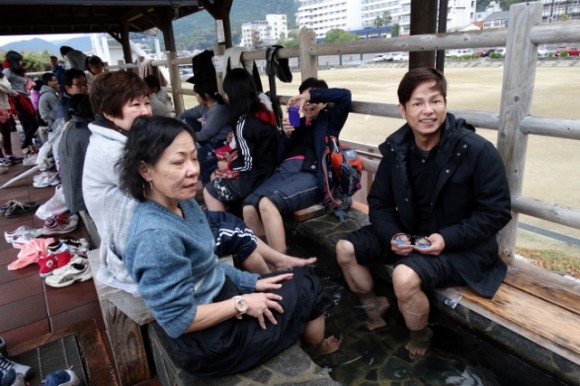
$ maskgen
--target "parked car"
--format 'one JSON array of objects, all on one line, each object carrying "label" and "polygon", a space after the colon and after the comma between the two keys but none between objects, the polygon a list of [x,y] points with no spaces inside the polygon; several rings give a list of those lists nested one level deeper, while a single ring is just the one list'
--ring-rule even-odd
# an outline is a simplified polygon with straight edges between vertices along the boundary
[{"label": "parked car", "polygon": [[568,52],[568,56],[580,56],[580,51],[578,48],[572,47],[563,47],[556,50],[555,54],[556,56],[560,56],[561,51],[565,51],[564,50]]},{"label": "parked car", "polygon": [[392,58],[390,61],[389,59],[386,55],[382,54],[377,54],[379,55],[375,55],[375,57],[371,60],[374,62],[379,62],[392,61]]},{"label": "parked car", "polygon": [[545,48],[539,47],[537,52],[539,57],[547,57],[550,51]]}]

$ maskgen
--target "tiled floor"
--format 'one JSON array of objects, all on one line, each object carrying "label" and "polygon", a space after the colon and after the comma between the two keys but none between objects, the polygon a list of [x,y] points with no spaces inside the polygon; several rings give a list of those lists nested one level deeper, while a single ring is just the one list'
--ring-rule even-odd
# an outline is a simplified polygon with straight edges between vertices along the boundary
[{"label": "tiled floor", "polygon": [[[38,273],[38,264],[32,264],[17,270],[10,271],[6,267],[16,259],[19,251],[5,241],[4,232],[13,230],[22,225],[26,225],[37,228],[42,227],[43,221],[31,213],[10,218],[0,215],[0,335],[5,341],[8,347],[32,340],[37,336],[56,331],[87,319],[95,319],[104,335],[104,325],[94,285],[92,280],[62,288],[53,288],[44,284]],[[45,202],[54,195],[55,188],[51,187],[39,189],[32,186],[32,175],[0,190],[0,205],[11,199],[23,201],[34,201],[40,204]],[[8,173],[0,175],[0,186],[10,179],[28,169],[21,164],[10,166]],[[75,231],[66,235],[74,238],[83,237],[88,238],[88,234],[81,224]],[[139,386],[155,386],[160,383],[154,379]]]}]

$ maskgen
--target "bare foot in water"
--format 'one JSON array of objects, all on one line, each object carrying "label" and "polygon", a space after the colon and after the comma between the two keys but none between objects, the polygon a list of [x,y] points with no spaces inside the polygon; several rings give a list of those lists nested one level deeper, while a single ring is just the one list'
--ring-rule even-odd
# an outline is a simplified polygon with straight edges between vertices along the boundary
[{"label": "bare foot in water", "polygon": [[385,297],[376,297],[374,301],[364,304],[363,307],[367,314],[368,319],[365,324],[369,331],[374,331],[374,330],[384,326],[387,324],[383,317],[383,316],[388,309],[390,305],[389,300]]},{"label": "bare foot in water", "polygon": [[413,360],[424,355],[428,349],[430,345],[433,334],[433,330],[429,327],[425,327],[424,329],[417,331],[410,331],[410,339],[405,347],[409,352],[409,358]]},{"label": "bare foot in water", "polygon": [[274,264],[274,270],[278,271],[282,271],[290,269],[296,267],[302,267],[316,263],[317,259],[316,257],[304,258],[295,257],[291,256],[286,256],[283,260],[279,261]]},{"label": "bare foot in water", "polygon": [[322,343],[316,346],[304,347],[305,351],[306,351],[313,357],[317,357],[323,355],[329,354],[338,351],[341,345],[343,340],[343,336],[341,334],[338,340],[335,336],[331,336],[325,339],[324,339]]}]

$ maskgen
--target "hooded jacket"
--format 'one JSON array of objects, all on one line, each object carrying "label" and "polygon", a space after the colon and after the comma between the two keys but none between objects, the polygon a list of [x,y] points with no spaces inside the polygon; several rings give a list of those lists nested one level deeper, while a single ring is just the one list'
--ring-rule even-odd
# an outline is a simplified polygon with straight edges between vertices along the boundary
[{"label": "hooded jacket", "polygon": [[40,95],[38,104],[38,108],[39,114],[42,120],[46,122],[48,127],[52,127],[53,124],[56,118],[57,107],[59,102],[59,98],[56,90],[46,85],[43,85],[40,90]]},{"label": "hooded jacket", "polygon": [[[434,184],[430,196],[430,224],[420,224],[428,233],[441,233],[445,242],[445,248],[441,255],[446,257],[468,285],[481,295],[490,298],[494,295],[505,276],[507,267],[499,257],[496,235],[511,219],[511,200],[504,165],[495,147],[488,141],[476,134],[474,127],[451,114],[447,114],[434,162],[435,168]],[[408,171],[410,150],[415,141],[410,127],[406,124],[386,139],[378,148],[383,156],[368,197],[370,221],[377,236],[388,243],[397,232],[415,234],[414,224],[417,209]]]}]

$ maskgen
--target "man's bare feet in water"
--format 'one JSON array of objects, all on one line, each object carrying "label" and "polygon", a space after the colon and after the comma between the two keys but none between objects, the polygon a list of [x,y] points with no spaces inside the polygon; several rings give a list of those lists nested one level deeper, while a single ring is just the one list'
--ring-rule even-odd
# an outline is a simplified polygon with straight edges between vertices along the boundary
[{"label": "man's bare feet in water", "polygon": [[410,331],[410,339],[405,347],[409,352],[409,358],[413,360],[425,354],[430,345],[433,334],[433,330],[429,327],[425,327],[424,329],[417,331]]},{"label": "man's bare feet in water", "polygon": [[316,257],[304,258],[295,257],[287,255],[284,255],[284,258],[278,259],[273,265],[274,271],[280,271],[287,270],[296,267],[302,267],[316,263],[317,259]]},{"label": "man's bare feet in water", "polygon": [[386,325],[387,324],[383,317],[383,316],[388,309],[390,305],[389,300],[385,297],[374,297],[374,299],[370,301],[364,301],[363,306],[368,318],[365,322],[366,327],[371,331],[377,329]]},{"label": "man's bare feet in water", "polygon": [[316,345],[305,346],[303,347],[308,354],[313,357],[317,357],[323,355],[329,354],[338,351],[341,345],[343,340],[342,334],[338,339],[334,336],[331,336],[323,340],[322,344]]}]

